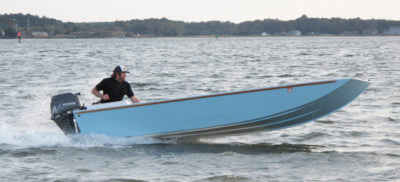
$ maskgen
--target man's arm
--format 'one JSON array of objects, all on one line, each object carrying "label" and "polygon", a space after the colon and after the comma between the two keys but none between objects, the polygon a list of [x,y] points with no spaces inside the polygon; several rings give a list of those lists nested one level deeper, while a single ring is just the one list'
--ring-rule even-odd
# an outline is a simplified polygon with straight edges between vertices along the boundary
[{"label": "man's arm", "polygon": [[96,87],[94,87],[91,92],[91,93],[97,97],[98,97],[104,100],[109,100],[109,95],[107,94],[104,95],[99,92]]},{"label": "man's arm", "polygon": [[136,96],[133,96],[129,98],[131,99],[133,103],[140,103],[140,101]]}]

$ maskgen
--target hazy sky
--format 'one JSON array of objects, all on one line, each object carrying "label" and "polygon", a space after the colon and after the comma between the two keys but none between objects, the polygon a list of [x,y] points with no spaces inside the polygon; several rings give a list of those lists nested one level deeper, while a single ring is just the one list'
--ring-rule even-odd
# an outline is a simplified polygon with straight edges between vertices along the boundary
[{"label": "hazy sky", "polygon": [[19,13],[29,13],[33,15],[44,16],[64,21],[79,22],[90,22],[124,20],[154,18],[160,18],[164,17],[173,20],[180,20],[190,22],[208,21],[213,20],[239,22],[250,20],[271,18],[275,19],[286,20],[296,19],[305,13],[308,17],[330,18],[335,17],[347,18],[378,19],[383,19],[400,20],[400,0],[195,0],[108,0],[0,0],[0,14]]}]

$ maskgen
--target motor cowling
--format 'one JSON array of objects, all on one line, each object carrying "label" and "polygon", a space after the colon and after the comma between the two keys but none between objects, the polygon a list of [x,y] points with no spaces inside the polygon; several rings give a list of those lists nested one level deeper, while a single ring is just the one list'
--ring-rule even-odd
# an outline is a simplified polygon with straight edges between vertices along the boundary
[{"label": "motor cowling", "polygon": [[63,94],[56,95],[52,97],[50,106],[51,108],[51,118],[65,134],[72,134],[79,133],[79,128],[74,118],[72,111],[74,110],[83,108],[83,106],[79,97],[79,94],[65,93]]}]

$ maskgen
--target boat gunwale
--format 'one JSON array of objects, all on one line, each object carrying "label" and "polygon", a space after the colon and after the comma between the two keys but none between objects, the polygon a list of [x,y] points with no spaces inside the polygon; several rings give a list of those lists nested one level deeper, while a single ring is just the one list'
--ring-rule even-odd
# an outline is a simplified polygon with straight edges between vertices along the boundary
[{"label": "boat gunwale", "polygon": [[97,112],[104,111],[119,109],[130,108],[135,107],[152,105],[168,103],[173,102],[177,102],[182,101],[199,99],[206,98],[221,96],[232,95],[238,94],[255,92],[271,90],[281,89],[285,88],[288,89],[296,87],[306,86],[324,84],[332,83],[337,82],[336,80],[333,80],[329,81],[324,81],[307,83],[290,85],[285,86],[281,86],[264,88],[255,89],[240,91],[227,92],[208,95],[197,96],[185,98],[176,99],[172,99],[161,101],[151,102],[145,103],[133,104],[122,106],[111,107],[98,109],[75,112],[78,116],[81,114]]}]

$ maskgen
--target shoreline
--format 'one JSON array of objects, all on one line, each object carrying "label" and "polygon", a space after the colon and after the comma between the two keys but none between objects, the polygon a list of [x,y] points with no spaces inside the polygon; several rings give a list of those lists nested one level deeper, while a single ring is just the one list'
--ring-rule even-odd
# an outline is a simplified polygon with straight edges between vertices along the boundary
[{"label": "shoreline", "polygon": [[[312,35],[290,36],[281,35],[261,36],[255,36],[257,35],[251,36],[221,36],[217,37],[213,36],[153,36],[133,37],[22,37],[21,40],[42,39],[144,39],[165,38],[206,38],[215,39],[236,38],[302,38],[323,37],[399,37],[400,35],[400,34],[396,35]],[[4,38],[0,37],[0,40],[5,40],[18,39],[17,37],[11,38]]]}]

